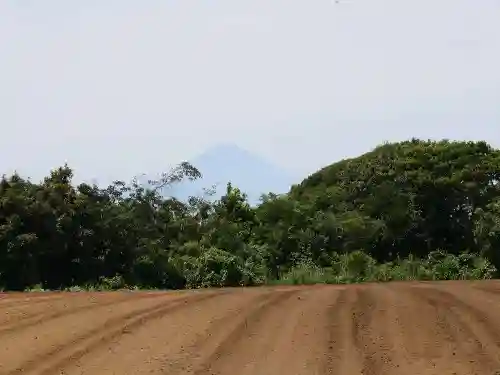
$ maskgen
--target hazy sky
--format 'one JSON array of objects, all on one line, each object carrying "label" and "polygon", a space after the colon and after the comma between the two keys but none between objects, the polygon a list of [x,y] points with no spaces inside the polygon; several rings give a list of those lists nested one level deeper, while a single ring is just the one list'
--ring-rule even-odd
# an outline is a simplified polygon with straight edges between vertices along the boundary
[{"label": "hazy sky", "polygon": [[331,162],[367,151],[385,140],[400,140],[414,136],[428,138],[483,139],[500,148],[500,0],[338,0],[198,0],[133,0],[1,0],[0,11],[0,172],[16,170],[38,179],[66,161],[76,170],[78,178],[120,179],[139,172],[155,172],[196,155],[219,142],[231,142],[259,154],[300,176]]}]

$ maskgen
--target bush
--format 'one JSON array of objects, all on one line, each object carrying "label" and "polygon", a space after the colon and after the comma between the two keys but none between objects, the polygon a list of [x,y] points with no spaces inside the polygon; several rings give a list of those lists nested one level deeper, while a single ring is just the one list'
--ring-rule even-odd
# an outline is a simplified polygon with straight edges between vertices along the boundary
[{"label": "bush", "polygon": [[399,281],[432,280],[472,280],[491,279],[496,272],[496,268],[486,259],[473,254],[465,253],[457,256],[441,251],[432,252],[426,259],[418,259],[410,255],[408,258],[381,264],[377,264],[373,258],[361,251],[354,252],[335,256],[331,268],[319,268],[312,262],[303,262],[282,275],[275,283],[296,285],[303,284],[341,284],[380,281],[378,282]]},{"label": "bush", "polygon": [[315,266],[313,263],[306,263],[304,262],[294,267],[287,272],[282,275],[276,283],[280,284],[299,285],[307,285],[316,284],[333,283],[332,277],[331,270]]},{"label": "bush", "polygon": [[375,272],[376,262],[371,256],[361,251],[354,251],[354,252],[343,254],[334,258],[332,269],[333,267],[335,273],[343,280],[350,283],[356,282],[371,281],[372,276]]}]

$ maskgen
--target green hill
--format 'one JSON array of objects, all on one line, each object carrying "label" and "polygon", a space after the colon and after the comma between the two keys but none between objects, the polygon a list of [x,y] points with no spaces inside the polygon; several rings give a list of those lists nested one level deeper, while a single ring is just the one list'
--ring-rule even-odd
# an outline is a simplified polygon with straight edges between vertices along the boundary
[{"label": "green hill", "polygon": [[330,165],[313,174],[291,189],[291,197],[301,202],[308,202],[317,210],[343,214],[354,211],[371,223],[377,222],[383,229],[372,243],[371,252],[378,260],[386,260],[411,253],[420,257],[435,249],[442,249],[452,253],[480,250],[480,244],[474,233],[481,213],[500,196],[500,152],[484,142],[421,141],[415,140],[382,145],[356,158],[344,160]]}]

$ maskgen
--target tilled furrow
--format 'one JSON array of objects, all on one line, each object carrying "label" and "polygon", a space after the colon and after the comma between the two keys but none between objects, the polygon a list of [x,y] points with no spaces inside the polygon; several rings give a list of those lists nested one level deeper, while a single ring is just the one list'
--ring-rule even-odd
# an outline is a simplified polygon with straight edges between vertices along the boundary
[{"label": "tilled furrow", "polygon": [[195,294],[182,298],[168,299],[153,306],[133,311],[107,320],[102,324],[92,326],[92,328],[79,335],[70,338],[70,340],[54,346],[50,349],[36,355],[23,363],[18,367],[6,373],[8,375],[34,373],[38,375],[48,375],[56,373],[58,369],[68,366],[72,362],[76,361],[92,351],[97,350],[108,342],[126,334],[133,334],[134,331],[145,324],[180,309],[188,308],[198,302],[221,295],[220,291],[219,293],[203,293]]}]

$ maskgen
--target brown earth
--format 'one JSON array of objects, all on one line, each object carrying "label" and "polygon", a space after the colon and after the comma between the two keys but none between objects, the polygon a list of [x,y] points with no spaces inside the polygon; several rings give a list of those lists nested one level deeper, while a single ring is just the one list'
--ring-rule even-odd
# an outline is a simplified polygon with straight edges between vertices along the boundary
[{"label": "brown earth", "polygon": [[0,294],[0,374],[76,375],[125,374],[260,375],[322,375],[326,374],[355,375],[395,375],[500,374],[500,281],[480,282],[399,283],[340,286],[280,287],[155,293],[135,292],[23,294]]}]

